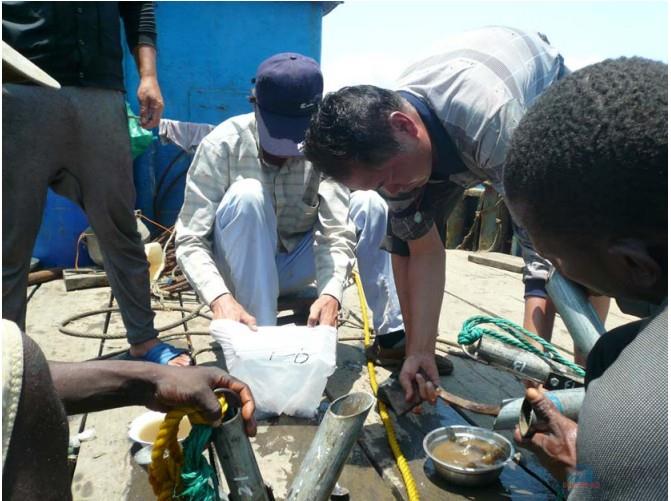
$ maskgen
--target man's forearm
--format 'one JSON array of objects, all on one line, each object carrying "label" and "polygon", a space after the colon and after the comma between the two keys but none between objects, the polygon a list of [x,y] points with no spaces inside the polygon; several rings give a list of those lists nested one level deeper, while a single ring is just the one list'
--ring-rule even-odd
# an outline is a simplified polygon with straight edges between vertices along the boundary
[{"label": "man's forearm", "polygon": [[131,361],[95,361],[76,363],[66,363],[49,361],[49,366],[55,389],[65,408],[68,415],[102,410],[133,405],[146,405],[155,390],[155,382],[165,368],[157,364]]},{"label": "man's forearm", "polygon": [[408,273],[409,257],[392,254],[391,258],[395,284],[407,337],[409,335],[412,323],[412,316],[410,300],[411,295],[409,290]]},{"label": "man's forearm", "polygon": [[137,68],[140,78],[150,77],[157,78],[156,63],[156,51],[154,47],[147,45],[139,45],[134,50],[134,54]]},{"label": "man's forearm", "polygon": [[406,354],[435,352],[435,343],[445,283],[445,261],[444,254],[433,254],[420,257],[409,257],[408,273],[410,296],[411,324],[410,335],[406,349]]},{"label": "man's forearm", "polygon": [[407,291],[410,314],[410,335],[407,342],[406,355],[421,353],[433,353],[435,349],[435,343],[445,283],[445,252],[435,225],[430,232],[420,239],[409,242],[410,253],[407,263]]}]

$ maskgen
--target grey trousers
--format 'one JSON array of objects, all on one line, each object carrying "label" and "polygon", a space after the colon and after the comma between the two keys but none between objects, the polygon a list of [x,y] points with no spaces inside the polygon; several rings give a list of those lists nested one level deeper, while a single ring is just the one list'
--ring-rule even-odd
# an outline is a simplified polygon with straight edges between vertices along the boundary
[{"label": "grey trousers", "polygon": [[48,187],[73,201],[83,208],[100,243],[109,282],[120,308],[129,343],[136,344],[157,337],[150,302],[148,265],[133,214],[135,199],[129,138],[123,93],[112,90],[68,86],[58,90],[28,85],[4,84],[3,88],[2,133],[2,210],[3,294],[2,315],[25,329],[27,280],[31,254],[41,222]]}]

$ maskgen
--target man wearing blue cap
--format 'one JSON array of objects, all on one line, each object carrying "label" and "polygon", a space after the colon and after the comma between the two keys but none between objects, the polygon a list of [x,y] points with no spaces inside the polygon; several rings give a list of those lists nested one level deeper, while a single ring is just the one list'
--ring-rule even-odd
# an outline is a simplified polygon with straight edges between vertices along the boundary
[{"label": "man wearing blue cap", "polygon": [[262,62],[257,71],[251,98],[255,112],[227,119],[202,140],[187,176],[184,204],[176,225],[177,259],[186,276],[201,298],[212,310],[215,317],[239,321],[254,329],[258,325],[275,325],[278,296],[298,291],[316,281],[318,297],[310,309],[308,325],[335,325],[345,283],[356,255],[365,290],[374,318],[374,326],[378,334],[402,335],[403,325],[388,255],[379,248],[386,230],[386,203],[373,191],[350,193],[344,186],[319,174],[304,157],[299,147],[313,112],[322,96],[323,80],[317,61],[297,53],[280,53]]}]

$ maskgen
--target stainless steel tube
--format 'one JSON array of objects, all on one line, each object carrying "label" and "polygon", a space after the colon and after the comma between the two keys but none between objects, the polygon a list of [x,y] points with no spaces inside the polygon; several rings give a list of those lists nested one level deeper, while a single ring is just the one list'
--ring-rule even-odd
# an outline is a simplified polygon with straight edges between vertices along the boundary
[{"label": "stainless steel tube", "polygon": [[376,401],[374,396],[366,392],[353,392],[337,399],[330,405],[320,425],[308,451],[290,488],[287,497],[287,501],[327,501],[330,496],[354,444],[362,428],[368,413]]},{"label": "stainless steel tube", "polygon": [[[577,418],[585,393],[585,388],[574,388],[569,389],[544,392],[565,416],[573,419]],[[511,429],[520,423],[524,398],[520,398],[503,401],[501,409],[493,424],[493,430]],[[528,420],[535,419],[535,414],[534,417],[524,418]]]},{"label": "stainless steel tube", "polygon": [[220,427],[214,429],[212,439],[230,491],[229,497],[230,501],[267,501],[271,499],[268,494],[259,470],[251,444],[245,432],[240,409],[235,407],[233,416],[225,420]]},{"label": "stainless steel tube", "polygon": [[551,369],[547,362],[538,356],[530,352],[509,345],[489,336],[485,336],[465,347],[470,354],[475,355],[480,359],[523,378],[540,383],[545,383],[550,373]]},{"label": "stainless steel tube", "polygon": [[546,284],[546,290],[568,330],[573,340],[575,349],[584,356],[588,354],[601,335],[605,332],[605,328],[598,315],[588,300],[585,292],[578,286],[554,270]]},{"label": "stainless steel tube", "polygon": [[[553,403],[557,408],[561,414],[570,419],[577,420],[585,395],[584,388],[565,390],[562,392],[547,392],[546,395]],[[531,403],[525,398],[522,403],[518,422],[521,434],[524,438],[532,435],[537,424],[542,421],[536,414]]]}]

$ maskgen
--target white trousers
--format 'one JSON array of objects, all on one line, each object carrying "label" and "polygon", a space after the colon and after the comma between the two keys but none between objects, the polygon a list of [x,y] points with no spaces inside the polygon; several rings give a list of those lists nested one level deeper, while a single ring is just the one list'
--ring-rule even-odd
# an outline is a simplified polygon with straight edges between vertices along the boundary
[{"label": "white trousers", "polygon": [[[315,281],[314,241],[312,232],[308,232],[292,253],[277,253],[277,222],[271,199],[257,180],[245,179],[233,183],[226,192],[217,210],[214,232],[214,257],[219,270],[237,301],[252,315],[256,317],[258,325],[275,325],[277,320],[277,296],[301,291]],[[387,227],[387,205],[379,195],[372,191],[356,191],[350,196],[350,217],[356,226],[358,235],[355,253],[368,304],[373,313],[373,325],[379,336],[404,328],[393,276],[390,254],[380,248]]]}]

